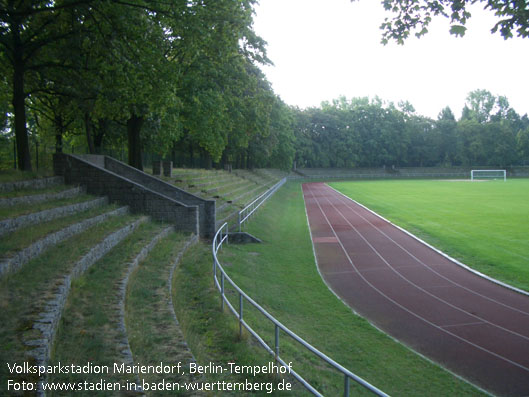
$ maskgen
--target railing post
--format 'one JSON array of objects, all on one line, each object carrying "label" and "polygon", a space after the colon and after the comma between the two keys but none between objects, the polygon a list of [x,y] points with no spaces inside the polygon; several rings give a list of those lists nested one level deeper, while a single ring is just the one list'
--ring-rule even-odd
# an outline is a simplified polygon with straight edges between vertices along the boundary
[{"label": "railing post", "polygon": [[213,262],[213,272],[214,280],[216,280],[216,270],[217,266],[216,265],[216,261],[214,257]]},{"label": "railing post", "polygon": [[241,217],[241,211],[239,211],[238,216],[239,234],[242,230]]},{"label": "railing post", "polygon": [[344,397],[349,397],[349,377],[346,373],[345,375],[344,386]]},{"label": "railing post", "polygon": [[224,311],[224,274],[225,273],[221,272],[221,311]]},{"label": "railing post", "polygon": [[279,357],[279,327],[276,323],[275,328],[275,355],[276,361]]},{"label": "railing post", "polygon": [[243,318],[243,297],[242,293],[239,292],[239,333],[241,340],[242,338],[243,326],[242,322]]}]

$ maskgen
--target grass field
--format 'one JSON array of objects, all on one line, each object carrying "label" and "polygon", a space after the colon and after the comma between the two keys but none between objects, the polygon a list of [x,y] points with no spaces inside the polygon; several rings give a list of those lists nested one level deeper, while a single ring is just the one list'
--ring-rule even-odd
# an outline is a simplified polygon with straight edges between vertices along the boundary
[{"label": "grass field", "polygon": [[513,179],[507,181],[465,182],[418,180],[341,182],[330,183],[331,186],[428,242],[437,248],[477,270],[490,276],[529,292],[529,179]]},{"label": "grass field", "polygon": [[[368,322],[356,315],[331,293],[320,277],[315,264],[300,184],[291,182],[280,189],[249,223],[247,230],[263,240],[263,244],[237,245],[232,244],[223,249],[220,260],[231,277],[248,293],[284,324],[317,348],[392,396],[422,396],[426,395],[447,396],[480,395],[480,391],[412,352],[373,327]],[[300,348],[285,335],[281,335],[280,347],[282,356],[287,362],[293,361],[297,370],[325,395],[341,395],[343,391],[343,378],[338,376],[318,359]],[[274,335],[273,326],[246,305],[245,318],[273,346]],[[369,395],[357,386],[352,386],[351,395]]]}]

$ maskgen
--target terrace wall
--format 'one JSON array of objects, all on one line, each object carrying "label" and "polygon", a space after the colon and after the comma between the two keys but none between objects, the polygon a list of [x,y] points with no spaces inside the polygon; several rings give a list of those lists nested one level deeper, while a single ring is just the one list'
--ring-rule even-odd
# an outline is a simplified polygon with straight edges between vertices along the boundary
[{"label": "terrace wall", "polygon": [[186,233],[190,232],[200,236],[199,219],[199,207],[195,205],[188,205],[134,181],[124,176],[104,168],[104,156],[78,156],[69,154],[59,153],[53,157],[55,174],[64,177],[65,183],[70,184],[78,184],[86,187],[87,193],[100,196],[107,196],[111,202],[128,205],[132,212],[147,214],[156,220],[174,224],[176,229]]},{"label": "terrace wall", "polygon": [[216,208],[215,200],[206,200],[187,192],[161,180],[145,173],[124,163],[107,156],[99,156],[104,158],[104,167],[108,170],[114,172],[148,188],[189,206],[198,206],[199,210],[199,223],[201,232],[200,236],[205,238],[212,239],[216,232],[215,228]]}]

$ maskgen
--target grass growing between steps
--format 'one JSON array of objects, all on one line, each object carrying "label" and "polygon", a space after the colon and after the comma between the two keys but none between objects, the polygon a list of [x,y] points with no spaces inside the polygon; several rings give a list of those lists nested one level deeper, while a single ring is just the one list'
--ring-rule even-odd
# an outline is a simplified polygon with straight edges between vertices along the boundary
[{"label": "grass growing between steps", "polygon": [[[320,277],[315,264],[300,183],[287,183],[257,213],[247,227],[248,231],[263,240],[263,244],[239,245],[232,244],[223,249],[220,259],[228,273],[238,285],[280,321],[312,345],[369,382],[392,396],[457,396],[480,395],[478,390],[409,350],[373,327],[364,319],[354,314],[329,290]],[[280,340],[281,353],[285,360],[294,362],[294,368],[325,395],[341,395],[343,391],[343,378],[338,375],[282,333]],[[246,310],[245,319],[273,344],[273,330],[268,322],[251,310]],[[351,380],[351,395],[368,394]]]},{"label": "grass growing between steps", "polygon": [[[176,269],[173,280],[173,301],[175,305],[176,316],[179,320],[185,337],[199,365],[206,365],[210,363],[219,364],[226,367],[228,362],[233,362],[239,365],[267,365],[274,359],[257,345],[245,331],[241,340],[239,333],[238,323],[235,318],[226,312],[221,312],[219,295],[213,284],[211,248],[209,244],[199,243],[188,250],[181,263]],[[284,381],[292,384],[292,391],[287,392],[274,390],[272,394],[265,392],[256,393],[230,392],[217,393],[220,395],[249,395],[302,396],[309,395],[302,386],[289,377],[284,378],[262,374],[254,376],[248,375],[223,373],[206,375],[206,381],[212,382],[223,381],[232,383],[241,382],[271,382],[276,389],[278,384]]]},{"label": "grass growing between steps", "polygon": [[0,247],[1,257],[8,257],[15,252],[24,248],[47,235],[60,230],[68,226],[119,208],[115,205],[106,205],[68,216],[62,218],[58,218],[38,225],[34,225],[16,230],[8,235],[0,237]]},{"label": "grass growing between steps", "polygon": [[11,170],[0,170],[0,183],[4,183],[15,182],[33,179],[53,176],[53,169],[40,169],[37,171],[24,171],[9,169]]},{"label": "grass growing between steps", "polygon": [[[165,226],[151,222],[146,222],[141,225],[130,235],[115,247],[96,263],[82,276],[72,283],[72,288],[62,316],[56,339],[54,350],[50,364],[62,363],[83,365],[89,362],[97,366],[109,366],[111,373],[102,376],[98,374],[58,374],[50,377],[50,381],[75,383],[86,381],[95,383],[104,377],[105,382],[122,382],[124,388],[127,381],[134,381],[134,376],[114,373],[114,363],[120,364],[124,362],[124,357],[121,352],[125,347],[123,330],[120,329],[120,314],[121,292],[119,284],[126,274],[130,263],[138,254]],[[108,392],[92,392],[85,395],[108,395]]]},{"label": "grass growing between steps", "polygon": [[36,203],[20,204],[14,206],[8,207],[0,207],[0,219],[13,218],[19,216],[25,215],[54,208],[83,202],[92,200],[96,198],[96,197],[86,194],[81,194],[71,198],[59,199]]},{"label": "grass growing between steps", "polygon": [[41,189],[30,189],[28,188],[11,191],[4,192],[0,192],[0,198],[13,198],[17,197],[38,195],[45,194],[53,194],[72,189],[76,186],[69,185],[59,184],[57,185],[49,186],[45,188]]},{"label": "grass growing between steps", "polygon": [[[0,364],[0,379],[11,379],[36,381],[35,378],[24,376],[16,377],[8,374],[7,363],[30,361],[26,353],[33,348],[25,346],[24,342],[39,337],[40,333],[32,328],[35,320],[43,309],[43,305],[53,296],[56,286],[62,282],[62,278],[71,271],[76,262],[107,235],[129,223],[136,218],[131,216],[125,216],[105,221],[70,239],[63,241],[42,255],[27,263],[19,272],[8,275],[0,280]],[[6,395],[6,382],[0,382],[0,395]]]},{"label": "grass growing between steps", "polygon": [[[175,364],[180,362],[183,368],[187,367],[189,362],[193,360],[179,327],[173,315],[169,284],[170,273],[176,258],[184,246],[189,237],[172,232],[168,237],[159,242],[149,256],[142,262],[131,276],[127,290],[126,308],[125,313],[128,337],[134,360],[144,365]],[[192,377],[178,374],[152,374],[140,375],[140,378],[149,384],[165,381],[182,383],[197,380]],[[174,395],[176,392],[159,392],[154,395]]]}]

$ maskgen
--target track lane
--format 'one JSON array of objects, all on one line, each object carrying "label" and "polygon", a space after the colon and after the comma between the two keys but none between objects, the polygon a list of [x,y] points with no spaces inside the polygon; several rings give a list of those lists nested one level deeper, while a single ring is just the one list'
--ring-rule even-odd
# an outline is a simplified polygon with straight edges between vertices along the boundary
[{"label": "track lane", "polygon": [[462,268],[379,217],[324,184],[304,184],[303,189],[309,222],[320,273],[327,283],[341,299],[380,328],[453,371],[486,389],[502,395],[529,395],[529,298],[494,284]]}]

